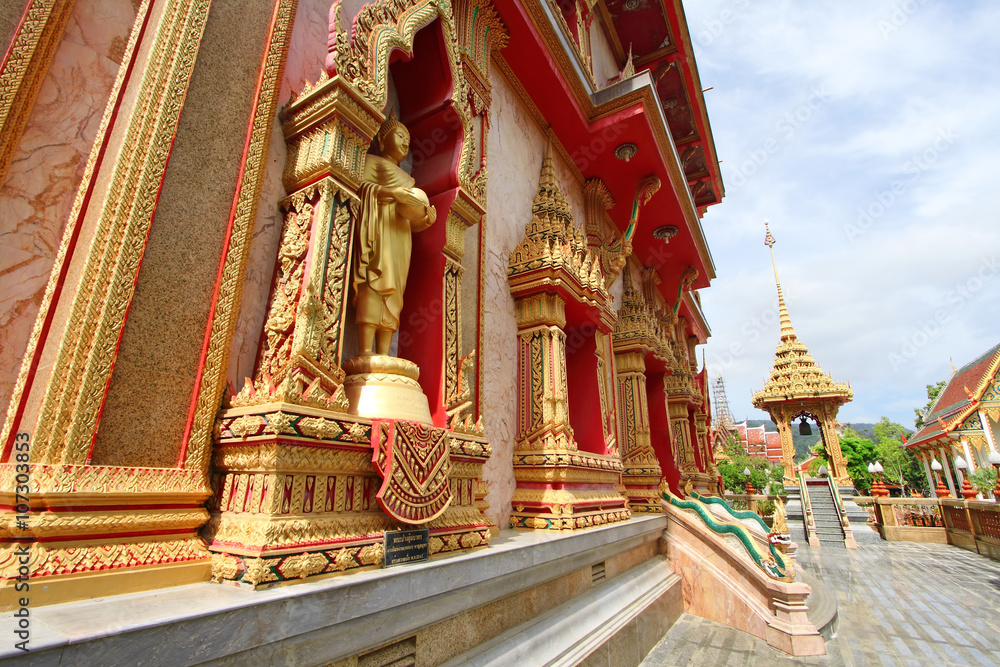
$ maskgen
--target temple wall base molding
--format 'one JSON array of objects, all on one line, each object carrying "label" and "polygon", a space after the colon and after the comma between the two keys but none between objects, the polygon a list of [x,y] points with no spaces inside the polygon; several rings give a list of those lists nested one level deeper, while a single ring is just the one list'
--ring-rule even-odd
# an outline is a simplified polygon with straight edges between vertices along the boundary
[{"label": "temple wall base molding", "polygon": [[16,608],[28,583],[32,607],[94,597],[96,591],[109,595],[208,581],[211,555],[197,532],[209,517],[203,505],[211,493],[201,472],[175,469],[72,465],[10,464],[0,466],[0,502],[14,508],[27,505],[28,510],[9,513],[0,533],[5,542],[0,551],[0,611]]},{"label": "temple wall base molding", "polygon": [[[381,566],[384,560],[383,538],[386,531],[425,528],[430,531],[429,555],[482,548],[489,545],[493,524],[486,516],[481,470],[492,449],[481,436],[439,429],[414,422],[365,419],[327,410],[280,403],[226,410],[218,419],[210,522],[205,530],[213,556],[213,579],[245,587],[264,588]],[[412,504],[414,489],[423,489],[425,503]]]},{"label": "temple wall base molding", "polygon": [[[607,591],[616,591],[616,613],[600,615],[609,640],[593,647],[592,656],[614,642],[639,636],[638,647],[652,648],[681,611],[679,587],[660,556],[660,539],[667,520],[648,516],[597,528],[567,533],[503,531],[490,548],[387,569],[382,569],[255,592],[207,583],[118,598],[112,597],[82,601],[55,609],[33,609],[32,656],[66,664],[134,664],[148,661],[187,665],[227,659],[235,663],[282,664],[293,659],[302,665],[357,665],[358,659],[389,646],[410,652],[418,664],[441,664],[517,628],[526,621],[525,608],[536,617]],[[17,619],[0,618],[0,631],[11,633]],[[9,645],[0,647],[0,659],[21,653]],[[81,625],[79,619],[101,619],[99,624]],[[634,646],[636,661],[641,660],[640,650]],[[119,630],[109,636],[106,626]]]}]

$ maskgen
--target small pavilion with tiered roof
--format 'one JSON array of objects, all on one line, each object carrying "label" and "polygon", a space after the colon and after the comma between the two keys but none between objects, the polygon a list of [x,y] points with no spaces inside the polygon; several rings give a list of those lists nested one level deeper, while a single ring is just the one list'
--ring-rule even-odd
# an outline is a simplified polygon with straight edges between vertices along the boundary
[{"label": "small pavilion with tiered roof", "polygon": [[754,407],[768,412],[780,435],[782,452],[781,461],[785,471],[785,484],[795,483],[794,457],[795,450],[791,428],[795,419],[809,419],[817,423],[821,431],[822,441],[827,451],[831,474],[840,486],[852,485],[842,453],[836,427],[836,419],[840,406],[852,400],[854,394],[848,384],[836,382],[817,365],[793,329],[781,289],[773,253],[774,239],[765,222],[766,232],[765,243],[770,248],[778,295],[780,323],[780,339],[770,377],[762,390],[754,394],[752,400]]},{"label": "small pavilion with tiered roof", "polygon": [[957,497],[964,478],[963,472],[958,466],[952,467],[960,455],[970,470],[990,465],[989,454],[997,451],[997,442],[1000,438],[1000,343],[961,368],[956,370],[924,418],[924,426],[907,442],[907,447],[916,454],[923,464],[930,488],[934,488],[936,481],[931,471],[931,463],[936,459],[943,463],[944,480],[953,496]]}]

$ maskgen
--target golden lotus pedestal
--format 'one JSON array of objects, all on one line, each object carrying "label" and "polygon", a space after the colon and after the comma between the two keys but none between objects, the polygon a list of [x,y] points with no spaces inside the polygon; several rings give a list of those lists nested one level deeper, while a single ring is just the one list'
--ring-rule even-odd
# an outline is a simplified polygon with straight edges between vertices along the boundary
[{"label": "golden lotus pedestal", "polygon": [[353,358],[345,363],[344,370],[347,375],[343,385],[349,401],[348,415],[380,419],[400,419],[432,425],[428,400],[419,383],[419,367],[409,360],[383,355],[366,355]]}]

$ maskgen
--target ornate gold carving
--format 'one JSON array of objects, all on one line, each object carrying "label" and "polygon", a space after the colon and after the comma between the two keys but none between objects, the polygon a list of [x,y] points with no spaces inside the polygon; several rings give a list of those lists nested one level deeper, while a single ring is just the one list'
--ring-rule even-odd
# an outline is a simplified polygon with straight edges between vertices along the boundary
[{"label": "ornate gold carving", "polygon": [[[333,65],[337,74],[359,91],[373,108],[384,108],[386,102],[389,52],[395,48],[403,49],[407,54],[412,54],[413,35],[439,15],[449,28],[451,48],[455,49],[449,3],[435,0],[420,0],[416,2],[401,0],[379,0],[364,6],[354,19],[352,30],[348,32],[342,25],[339,5],[335,18],[335,32],[327,66]],[[452,54],[453,63],[459,59]]]},{"label": "ornate gold carving", "polygon": [[[613,336],[613,347],[616,352],[637,351],[651,354],[666,365],[671,365],[674,360],[670,335],[666,327],[661,321],[661,317],[651,305],[641,291],[631,286],[631,280],[628,280],[616,321]],[[629,357],[623,357],[623,362],[628,363]]]},{"label": "ornate gold carving", "polygon": [[610,287],[621,273],[631,252],[631,244],[621,243],[618,253],[612,253],[610,249],[618,239],[617,231],[607,211],[615,205],[614,199],[604,182],[597,178],[587,179],[585,186],[586,205],[585,210],[586,215],[585,228],[589,248],[600,260],[604,276],[605,287]]},{"label": "ornate gold carving", "polygon": [[661,184],[657,177],[651,175],[643,179],[638,185],[632,205],[631,217],[625,232],[619,234],[607,211],[615,205],[614,199],[601,179],[593,178],[588,180],[585,185],[586,205],[586,221],[585,228],[589,246],[594,255],[599,258],[605,277],[605,286],[610,287],[621,273],[632,251],[631,241],[637,227],[640,208],[646,204],[659,189]]},{"label": "ornate gold carving", "polygon": [[[444,281],[444,358],[445,382],[444,395],[446,399],[445,403],[449,416],[453,418],[459,412],[470,406],[471,387],[461,368],[461,363],[459,359],[461,342],[462,320],[461,295],[461,279],[463,271],[462,266],[449,258],[446,262]],[[463,390],[458,389],[460,381],[464,384]]]},{"label": "ornate gold carving", "polygon": [[[161,494],[165,495],[182,494],[193,494],[197,500],[208,496],[209,490],[201,472],[178,469],[133,468],[96,466],[31,464],[29,468],[29,486],[32,496],[59,494]],[[15,464],[2,464],[0,468],[0,493],[14,494],[17,472]]]},{"label": "ornate gold carving", "polygon": [[570,207],[556,178],[551,141],[547,147],[542,166],[538,189],[532,209],[533,217],[527,226],[524,239],[511,251],[507,271],[512,293],[516,298],[537,290],[542,286],[561,287],[568,290],[582,303],[597,307],[606,317],[608,323],[612,318],[610,296],[605,286],[601,265],[588,248],[585,233],[574,224]]},{"label": "ornate gold carving", "polygon": [[94,238],[67,320],[65,334],[59,346],[34,433],[33,453],[38,461],[82,463],[87,455],[127,310],[169,152],[208,11],[209,0],[186,0],[168,5],[160,21],[136,95],[136,104],[128,123],[97,222]]},{"label": "ornate gold carving", "polygon": [[628,520],[632,514],[627,508],[611,511],[605,511],[601,510],[584,514],[575,514],[570,516],[560,515],[547,516],[543,515],[523,515],[518,512],[512,514],[511,523],[514,528],[523,528],[547,530],[573,530],[603,525],[609,523]]},{"label": "ornate gold carving", "polygon": [[75,0],[30,0],[0,68],[0,184],[6,180],[7,171],[35,101],[45,75],[62,37],[67,20],[71,14]]},{"label": "ornate gold carving", "polygon": [[234,213],[218,290],[218,299],[214,307],[208,346],[191,429],[186,447],[185,467],[205,471],[209,460],[213,424],[225,387],[225,379],[246,271],[258,203],[266,165],[269,146],[297,0],[280,0],[275,9],[263,66],[259,79],[250,132],[244,154],[244,167],[236,196]]},{"label": "ornate gold carving", "polygon": [[288,149],[282,180],[287,190],[292,192],[323,176],[332,175],[352,189],[360,184],[365,154],[381,120],[379,112],[361,99],[356,91],[348,86],[338,77],[329,80],[323,72],[316,86],[303,92],[299,99],[290,101],[283,113],[283,126]]},{"label": "ornate gold carving", "polygon": [[54,511],[31,513],[25,521],[26,527],[16,522],[13,514],[7,514],[5,523],[0,528],[0,534],[6,537],[15,536],[20,538],[31,537],[36,539],[67,538],[74,536],[83,537],[99,534],[103,537],[113,537],[118,533],[127,533],[184,530],[194,532],[208,520],[208,513],[201,507],[184,511],[178,510],[159,510],[105,511],[88,510],[83,512],[69,511]]},{"label": "ornate gold carving", "polygon": [[[275,402],[293,403],[343,412],[347,412],[348,402],[343,386],[344,374],[339,364],[345,301],[350,214],[347,196],[329,178],[293,194],[282,202],[286,215],[278,260],[277,275],[268,310],[255,378],[246,382],[242,390],[230,398],[230,407],[243,407]],[[314,255],[326,257],[326,262],[313,262],[307,276],[305,257],[310,246]]]},{"label": "ornate gold carving", "polygon": [[[32,578],[113,570],[150,565],[159,565],[197,560],[208,560],[209,556],[202,541],[196,537],[187,537],[180,539],[161,539],[147,538],[101,545],[98,549],[86,542],[31,543],[28,547],[30,554],[28,565]],[[19,559],[15,553],[16,545],[0,546],[0,582],[16,579],[18,575]]]},{"label": "ornate gold carving", "polygon": [[[475,81],[480,84],[479,93],[480,98],[485,98],[489,91],[488,75],[491,53],[505,47],[508,42],[508,34],[490,0],[452,0],[453,9],[456,25],[458,47],[465,62],[474,68],[476,77]],[[488,99],[484,105],[488,106]]]},{"label": "ornate gold carving", "polygon": [[[231,425],[244,417],[246,408],[229,410],[219,417],[220,442],[214,454],[214,497],[210,505],[212,516],[205,530],[212,551],[228,555],[215,558],[214,578],[252,586],[344,572],[381,562],[381,533],[404,526],[381,510],[377,497],[381,484],[375,465],[385,466],[387,459],[372,450],[371,426],[352,417],[329,416],[293,405],[274,406],[258,416],[257,432],[243,440],[234,433]],[[471,548],[485,544],[481,534],[493,525],[482,513],[482,491],[476,487],[492,448],[483,438],[432,429],[445,438],[443,443],[452,463],[444,483],[452,496],[451,505],[425,525],[442,541],[440,549]],[[388,424],[380,423],[374,437],[381,451],[385,447]],[[264,424],[282,423],[282,435],[268,433]]]},{"label": "ornate gold carving", "polygon": [[[129,67],[123,65],[119,68],[81,179],[68,220],[40,306],[25,352],[19,374],[14,386],[6,417],[0,437],[0,443],[6,443],[13,437],[16,425],[14,421],[26,397],[24,393],[29,379],[33,377],[33,361],[36,357],[42,331],[46,328],[54,296],[65,277],[68,251],[80,223],[80,215],[83,205],[87,201],[96,164],[106,144],[109,125],[121,100],[123,83]],[[144,0],[137,10],[137,16],[124,53],[122,63],[130,62],[134,58],[139,31],[136,27],[144,21],[149,9],[149,0]],[[33,455],[37,461],[39,452],[34,450]]]}]

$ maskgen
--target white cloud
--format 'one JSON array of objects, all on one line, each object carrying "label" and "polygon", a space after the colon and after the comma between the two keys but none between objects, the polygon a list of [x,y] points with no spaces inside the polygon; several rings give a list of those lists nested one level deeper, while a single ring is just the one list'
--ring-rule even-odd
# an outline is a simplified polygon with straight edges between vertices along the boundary
[{"label": "white cloud", "polygon": [[707,212],[704,223],[719,274],[702,299],[714,334],[707,348],[708,364],[725,376],[733,415],[761,416],[750,406],[749,393],[764,386],[778,338],[777,322],[763,323],[776,298],[769,256],[763,244],[763,218],[771,218],[779,270],[795,328],[819,364],[836,379],[852,382],[856,399],[841,410],[842,421],[876,421],[881,415],[911,425],[914,408],[925,404],[925,385],[950,376],[950,358],[960,367],[996,343],[1000,329],[1000,269],[993,258],[1000,253],[1000,191],[995,163],[1000,140],[1000,40],[1000,7],[988,2],[938,3],[909,0],[893,2],[753,3],[748,0],[708,0],[685,5],[703,84],[714,88],[706,96],[727,191],[725,201]]}]

